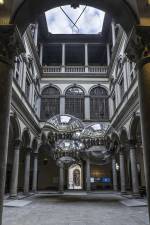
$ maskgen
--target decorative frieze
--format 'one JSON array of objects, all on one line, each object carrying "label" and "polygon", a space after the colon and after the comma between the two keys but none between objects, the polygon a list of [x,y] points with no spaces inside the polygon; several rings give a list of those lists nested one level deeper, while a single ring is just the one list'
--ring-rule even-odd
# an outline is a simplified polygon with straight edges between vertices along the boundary
[{"label": "decorative frieze", "polygon": [[3,25],[5,26],[0,26],[0,61],[4,61],[2,62],[13,65],[14,64],[14,60],[15,56],[16,56],[22,53],[23,52],[25,52],[25,49],[20,35],[19,31],[16,26],[12,25]]},{"label": "decorative frieze", "polygon": [[128,58],[132,61],[134,62],[138,62],[141,57],[142,57],[144,61],[146,58],[150,57],[150,26],[138,26],[134,28],[133,29],[130,35],[126,49],[126,53]]}]

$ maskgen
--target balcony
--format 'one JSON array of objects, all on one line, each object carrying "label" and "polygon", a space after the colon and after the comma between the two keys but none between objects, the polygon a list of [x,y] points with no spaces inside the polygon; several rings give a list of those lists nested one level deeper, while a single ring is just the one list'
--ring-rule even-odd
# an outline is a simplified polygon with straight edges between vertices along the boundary
[{"label": "balcony", "polygon": [[106,76],[107,74],[107,66],[44,66],[43,69],[43,74],[44,76],[48,76],[54,74],[64,73],[69,74],[67,73],[76,74],[80,73],[87,74],[95,74],[102,75]]}]

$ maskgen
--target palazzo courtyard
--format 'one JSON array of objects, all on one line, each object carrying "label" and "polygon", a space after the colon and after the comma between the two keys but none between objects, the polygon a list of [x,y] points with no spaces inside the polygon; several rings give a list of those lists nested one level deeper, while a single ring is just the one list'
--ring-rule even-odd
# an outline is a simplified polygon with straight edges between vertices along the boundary
[{"label": "palazzo courtyard", "polygon": [[0,225],[148,225],[150,216],[150,0],[57,0],[0,0]]},{"label": "palazzo courtyard", "polygon": [[[119,193],[107,192],[99,193],[95,192],[88,194],[85,192],[67,192],[62,195],[57,194],[59,193],[44,193],[44,192],[28,198],[25,201],[27,205],[23,207],[5,207],[4,210],[4,218],[3,225],[18,225],[18,220],[20,225],[30,225],[28,224],[42,225],[100,225],[98,224],[105,225],[142,225],[148,225],[148,212],[146,206],[137,206],[135,202],[128,197],[121,197]],[[138,201],[139,205],[147,202],[143,199]],[[127,206],[122,203],[123,202],[130,204],[132,200],[132,206]],[[30,218],[30,220],[27,219]]]}]

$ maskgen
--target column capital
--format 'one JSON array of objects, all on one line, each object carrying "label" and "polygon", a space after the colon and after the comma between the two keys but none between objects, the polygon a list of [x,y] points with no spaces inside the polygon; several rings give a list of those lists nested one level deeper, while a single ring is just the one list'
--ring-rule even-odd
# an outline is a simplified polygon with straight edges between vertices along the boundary
[{"label": "column capital", "polygon": [[37,152],[33,152],[33,154],[34,158],[38,158],[39,153]]},{"label": "column capital", "polygon": [[22,141],[20,139],[16,139],[14,142],[14,149],[20,149],[20,148]]},{"label": "column capital", "polygon": [[124,146],[121,145],[120,148],[119,154],[122,155],[124,155]]},{"label": "column capital", "polygon": [[129,144],[130,150],[131,148],[134,149],[136,148],[136,144],[135,140],[131,139],[129,140]]},{"label": "column capital", "polygon": [[64,167],[64,163],[62,161],[58,160],[57,161],[56,163],[59,168],[63,168]]},{"label": "column capital", "polygon": [[25,52],[25,49],[22,41],[21,36],[19,31],[15,25],[2,25],[4,26],[0,26],[0,61],[1,61],[7,64],[12,65],[14,64],[14,60],[15,56],[16,56],[22,53],[23,52]]},{"label": "column capital", "polygon": [[148,62],[150,62],[150,26],[135,26],[132,30],[130,34],[130,35],[127,46],[126,47],[125,51],[127,55],[127,57],[131,60],[135,62],[138,62],[142,57],[142,64],[146,63],[148,59]]},{"label": "column capital", "polygon": [[26,151],[27,153],[31,153],[32,151],[32,149],[29,145],[27,148],[26,146]]}]

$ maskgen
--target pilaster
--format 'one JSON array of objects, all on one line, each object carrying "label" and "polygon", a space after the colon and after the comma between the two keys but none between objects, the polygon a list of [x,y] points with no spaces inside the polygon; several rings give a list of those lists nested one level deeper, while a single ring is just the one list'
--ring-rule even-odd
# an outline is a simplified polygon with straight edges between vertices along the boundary
[{"label": "pilaster", "polygon": [[13,73],[12,68],[14,67],[14,63],[15,57],[25,51],[21,38],[20,34],[16,26],[12,25],[3,25],[1,26],[0,27],[0,97],[1,101],[0,114],[0,125],[1,123],[0,142],[0,223],[1,225],[2,217],[3,200],[4,194],[5,180],[6,172],[6,168],[7,156],[8,148],[9,128],[9,122],[10,115],[9,117],[11,99],[12,91],[12,83]]}]

